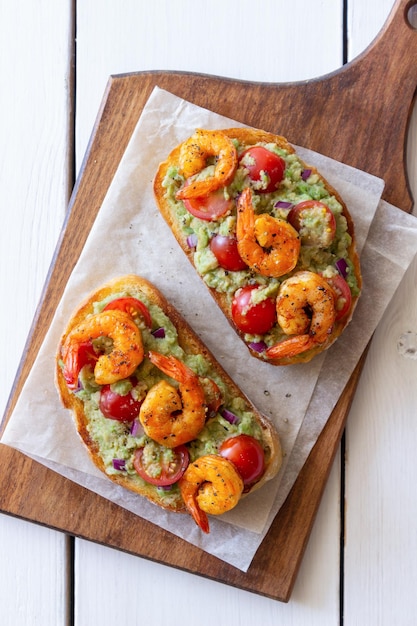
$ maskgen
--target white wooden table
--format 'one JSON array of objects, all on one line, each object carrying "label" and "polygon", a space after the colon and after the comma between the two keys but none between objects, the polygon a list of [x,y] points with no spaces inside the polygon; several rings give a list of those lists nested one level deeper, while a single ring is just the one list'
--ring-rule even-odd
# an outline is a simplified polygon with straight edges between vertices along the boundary
[{"label": "white wooden table", "polygon": [[[82,160],[109,75],[138,70],[185,70],[251,80],[282,82],[313,78],[334,70],[363,51],[380,30],[395,0],[296,0],[292,2],[235,0],[123,0],[3,0],[0,6],[1,130],[0,166],[1,208],[0,343],[3,355],[0,368],[1,413],[4,409],[60,232],[72,186]],[[409,625],[417,623],[417,550],[415,477],[417,473],[417,361],[399,356],[396,342],[404,331],[417,332],[417,266],[414,262],[376,332],[346,428],[346,458],[338,454],[290,603],[284,604],[71,537],[0,513],[0,624],[9,625],[75,626],[153,623],[207,624],[274,625],[281,623],[312,626]],[[415,111],[411,120],[408,160],[411,186],[417,198],[417,116]]]}]

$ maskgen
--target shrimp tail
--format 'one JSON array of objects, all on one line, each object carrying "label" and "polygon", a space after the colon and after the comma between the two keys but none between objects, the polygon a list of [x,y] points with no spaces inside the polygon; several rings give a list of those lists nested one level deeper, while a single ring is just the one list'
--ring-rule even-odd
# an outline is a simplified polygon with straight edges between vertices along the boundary
[{"label": "shrimp tail", "polygon": [[181,383],[185,383],[189,377],[195,378],[195,373],[182,362],[179,361],[171,355],[166,356],[166,355],[153,351],[149,351],[148,356],[149,360],[159,369],[167,375]]},{"label": "shrimp tail", "polygon": [[194,520],[195,522],[204,533],[209,534],[210,530],[209,526],[209,522],[207,514],[199,507],[195,498],[196,497],[188,497],[185,501],[186,506],[188,511]]},{"label": "shrimp tail", "polygon": [[78,384],[78,374],[80,367],[79,368],[78,347],[74,348],[73,346],[65,346],[65,350],[62,350],[62,357],[64,364],[63,371],[63,375],[65,379],[67,385],[70,390],[76,389]]},{"label": "shrimp tail", "polygon": [[249,188],[245,188],[242,192],[239,198],[237,207],[238,209],[238,218],[236,228],[236,232],[238,241],[243,240],[247,234],[252,232],[254,229],[254,214],[251,203],[251,192]]},{"label": "shrimp tail", "polygon": [[268,348],[265,352],[266,357],[269,359],[277,359],[293,357],[310,349],[314,346],[315,342],[313,337],[307,334],[304,334],[291,337]]},{"label": "shrimp tail", "polygon": [[180,200],[196,198],[198,193],[198,197],[206,197],[212,193],[215,186],[211,179],[206,180],[197,181],[183,188],[176,193],[176,198]]},{"label": "shrimp tail", "polygon": [[198,479],[194,477],[194,473],[192,473],[194,479],[191,483],[186,477],[182,477],[179,482],[180,491],[184,502],[189,513],[192,517],[197,525],[206,533],[210,533],[209,526],[208,515],[199,506],[197,499],[198,490],[203,483],[203,481],[199,475]]}]

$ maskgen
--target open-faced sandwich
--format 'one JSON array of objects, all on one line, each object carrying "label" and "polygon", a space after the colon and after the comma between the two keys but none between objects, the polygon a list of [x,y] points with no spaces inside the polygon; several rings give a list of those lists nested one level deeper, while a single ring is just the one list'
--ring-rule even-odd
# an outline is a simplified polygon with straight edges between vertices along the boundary
[{"label": "open-faced sandwich", "polygon": [[154,193],[158,207],[180,245],[236,331],[247,345],[252,355],[276,365],[285,365],[307,361],[330,346],[342,332],[350,320],[361,290],[361,276],[351,217],[342,199],[315,168],[304,164],[286,138],[251,128],[233,128],[213,131],[201,129],[174,149],[159,167],[154,182]]},{"label": "open-faced sandwich", "polygon": [[60,342],[56,366],[57,389],[64,406],[72,411],[78,432],[96,466],[118,484],[171,511],[189,512],[203,531],[209,532],[208,514],[219,515],[235,507],[241,498],[260,487],[277,473],[283,461],[279,438],[272,424],[256,410],[177,311],[150,282],[133,274],[113,279],[90,295],[71,318]]}]

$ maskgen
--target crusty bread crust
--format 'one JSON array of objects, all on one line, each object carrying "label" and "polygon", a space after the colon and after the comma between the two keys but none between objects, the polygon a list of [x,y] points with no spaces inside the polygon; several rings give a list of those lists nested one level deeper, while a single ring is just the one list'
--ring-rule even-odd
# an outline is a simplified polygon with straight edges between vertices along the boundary
[{"label": "crusty bread crust", "polygon": [[[173,166],[178,164],[182,143],[173,149],[165,161],[161,163],[155,176],[153,186],[155,199],[161,214],[171,229],[174,236],[194,268],[193,251],[189,246],[186,238],[175,216],[175,212],[166,197],[166,192],[163,182],[169,169]],[[315,356],[327,349],[341,334],[351,319],[359,297],[355,295],[352,299],[350,310],[342,319],[335,322],[333,329],[326,342],[318,345],[303,353],[290,357],[268,360],[273,365],[290,365],[295,363],[308,362]],[[238,140],[240,144],[246,148],[258,143],[274,143],[294,155],[295,150],[284,137],[253,128],[231,128],[220,130],[227,136]],[[305,164],[305,169],[309,169],[320,178],[330,194],[334,196],[343,208],[343,215],[346,219],[351,240],[348,253],[353,266],[359,290],[362,286],[362,282],[359,258],[356,249],[355,235],[353,222],[347,207],[340,195],[317,170],[315,167]],[[224,294],[206,285],[217,304],[223,312],[234,331],[242,338],[244,334],[233,323],[229,298]],[[248,346],[249,352],[256,358],[265,360],[263,356]]]},{"label": "crusty bread crust", "polygon": [[185,505],[181,502],[176,505],[168,504],[159,497],[157,491],[153,486],[146,483],[140,486],[129,479],[129,475],[107,474],[100,453],[97,443],[90,437],[88,430],[88,418],[84,411],[83,402],[68,389],[60,364],[61,354],[61,348],[71,330],[93,312],[93,304],[106,298],[114,293],[128,293],[134,296],[141,292],[152,302],[160,307],[176,327],[178,334],[178,342],[186,353],[203,355],[217,373],[234,393],[244,398],[254,413],[263,433],[263,444],[266,451],[266,470],[260,481],[250,489],[248,493],[260,487],[267,481],[274,477],[281,467],[282,461],[282,452],[279,437],[272,423],[257,410],[217,361],[211,353],[177,310],[173,307],[157,288],[147,280],[136,275],[127,275],[113,279],[88,296],[80,306],[73,314],[61,338],[56,359],[56,386],[63,405],[72,412],[76,428],[93,462],[107,477],[123,487],[135,492],[167,510],[179,512],[186,512]]}]

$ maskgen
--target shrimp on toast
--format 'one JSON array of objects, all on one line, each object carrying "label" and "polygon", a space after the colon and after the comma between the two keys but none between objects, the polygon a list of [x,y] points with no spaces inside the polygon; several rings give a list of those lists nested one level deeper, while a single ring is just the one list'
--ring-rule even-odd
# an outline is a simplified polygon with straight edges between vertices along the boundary
[{"label": "shrimp on toast", "polygon": [[233,463],[219,455],[212,454],[201,457],[189,465],[179,483],[182,496],[188,510],[199,527],[205,532],[209,533],[209,524],[207,514],[219,515],[231,510],[237,505],[243,493],[244,485],[242,478]]},{"label": "shrimp on toast", "polygon": [[336,316],[335,297],[334,292],[325,278],[312,272],[302,271],[283,281],[280,287],[276,303],[277,319],[281,329],[290,337],[265,350],[267,357],[272,359],[276,358],[293,357],[327,341],[332,331]]},{"label": "shrimp on toast", "polygon": [[237,152],[233,142],[221,132],[197,129],[194,135],[182,145],[180,156],[180,171],[187,180],[202,171],[207,166],[209,157],[216,159],[213,175],[201,180],[192,179],[189,184],[183,187],[177,194],[177,199],[187,199],[205,196],[228,184],[233,177],[238,165]]},{"label": "shrimp on toast", "polygon": [[148,357],[152,363],[168,376],[172,378],[179,383],[178,389],[166,380],[161,380],[149,390],[141,407],[139,417],[147,435],[162,445],[172,448],[194,440],[205,424],[207,409],[205,402],[205,393],[197,375],[183,363],[171,355],[169,356],[150,351]]},{"label": "shrimp on toast", "polygon": [[300,250],[300,241],[298,232],[287,222],[267,214],[255,215],[252,203],[252,193],[249,188],[245,188],[239,198],[237,204],[237,245],[240,256],[251,269],[264,276],[279,277],[288,273],[296,266]]},{"label": "shrimp on toast", "polygon": [[[153,183],[154,196],[159,210],[186,256],[235,332],[245,344],[252,356],[276,366],[307,362],[334,343],[350,322],[362,290],[362,278],[353,222],[347,205],[338,192],[312,164],[305,163],[299,151],[280,135],[254,128],[242,127],[211,131],[223,136],[222,142],[231,142],[237,150],[237,165],[232,178],[217,185],[223,177],[211,176],[215,157],[200,159],[191,149],[195,134],[173,148],[158,168]],[[324,277],[336,294],[336,319],[324,341],[309,331],[288,335],[280,326],[275,309],[275,301],[281,283],[302,270]],[[188,194],[206,193],[202,187],[188,191],[193,182],[205,178],[202,182],[210,191],[209,196],[186,199]],[[188,152],[195,169],[183,169],[185,156]],[[198,170],[209,162],[202,174],[186,178],[185,174]],[[259,291],[253,291],[250,301],[245,297],[254,286],[262,287]]]},{"label": "shrimp on toast", "polygon": [[[226,465],[220,458],[222,441],[238,440],[243,431],[251,446],[261,445],[265,471],[244,492],[245,497],[273,478],[282,466],[282,451],[279,437],[274,425],[257,410],[222,367],[181,315],[152,283],[134,274],[113,279],[91,294],[73,314],[61,338],[56,355],[56,385],[63,406],[70,410],[77,430],[94,463],[110,480],[158,505],[167,511],[190,514],[192,507],[189,485],[186,478],[182,483],[186,500],[182,496],[180,481],[190,467],[189,478],[194,476],[193,464],[213,453],[218,467]],[[133,373],[123,372],[128,377],[111,384],[98,384],[93,371],[99,356],[89,341],[98,334],[98,348],[105,347],[109,350],[118,342],[121,321],[133,331],[133,323],[142,336],[144,358]],[[211,506],[202,516],[212,512],[219,515],[231,505],[224,485],[218,483],[211,464],[206,471],[206,484],[212,479],[224,502],[216,513]],[[231,471],[222,471],[224,479],[228,481],[234,504],[240,499],[240,479]],[[70,354],[83,366],[77,386],[65,373],[71,363],[63,358]],[[78,355],[72,347],[82,340],[88,349]],[[129,357],[128,346],[122,345],[133,367],[136,360]],[[231,411],[235,417],[232,421],[223,416]],[[163,326],[164,333],[154,332]],[[200,518],[196,507],[196,519]]]},{"label": "shrimp on toast", "polygon": [[94,369],[94,374],[97,384],[105,385],[114,383],[131,375],[142,361],[144,357],[142,336],[140,331],[129,314],[122,311],[103,311],[88,317],[71,330],[63,344],[61,353],[64,364],[64,376],[70,388],[75,388],[78,380],[79,366],[79,352],[82,345],[100,337],[106,337],[112,339],[112,346],[110,351],[98,356]]}]

